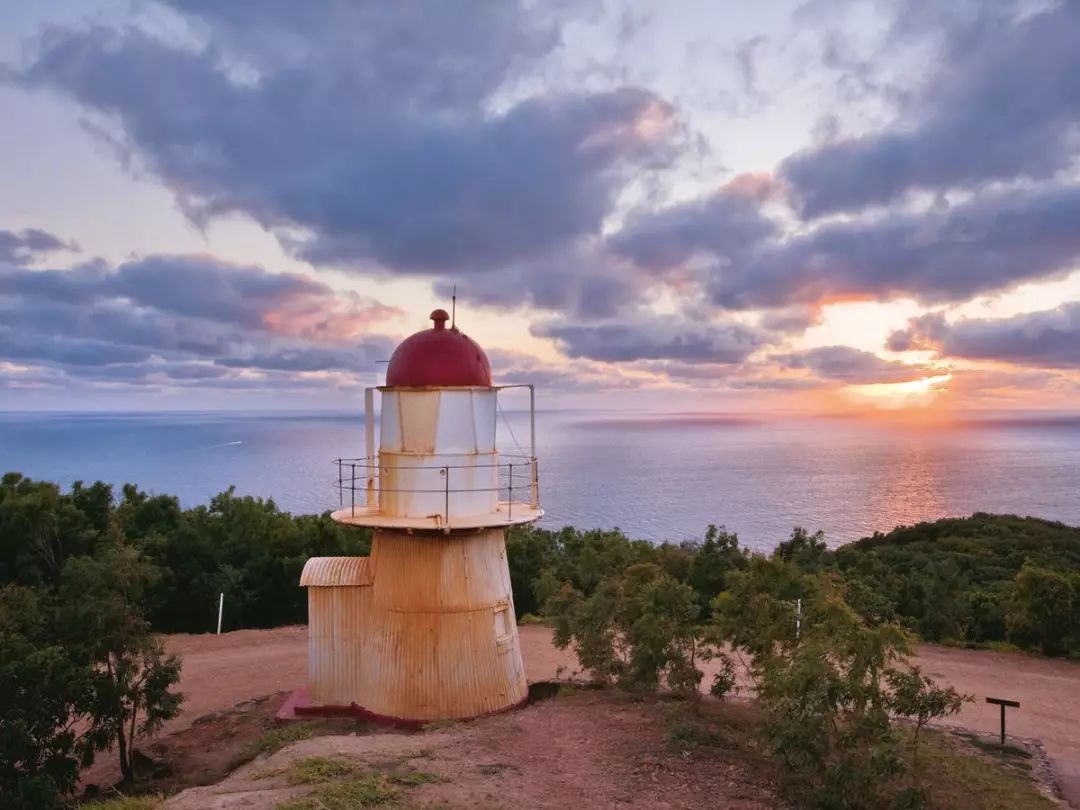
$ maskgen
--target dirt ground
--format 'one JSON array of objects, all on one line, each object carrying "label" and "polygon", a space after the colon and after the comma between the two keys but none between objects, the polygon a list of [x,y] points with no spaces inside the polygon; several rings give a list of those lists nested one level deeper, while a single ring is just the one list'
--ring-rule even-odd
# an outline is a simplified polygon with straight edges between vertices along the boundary
[{"label": "dirt ground", "polygon": [[266,810],[311,790],[311,786],[290,784],[294,764],[318,756],[392,774],[422,774],[420,782],[399,788],[411,807],[527,808],[618,807],[631,810],[720,807],[745,810],[780,807],[767,776],[733,752],[724,752],[714,767],[698,768],[698,754],[681,755],[666,750],[663,706],[654,701],[636,701],[616,693],[583,690],[510,713],[433,731],[321,736],[299,742],[270,756],[240,768],[219,784],[186,790],[166,803],[168,810]]},{"label": "dirt ground", "polygon": [[[987,696],[1019,700],[1021,708],[1009,711],[1007,719],[1009,735],[1041,740],[1054,762],[1067,797],[1080,808],[1080,664],[1013,653],[997,653],[921,645],[915,661],[933,678],[951,683],[960,691],[974,695],[977,702],[967,705],[953,724],[981,731],[996,731],[999,721],[998,707],[984,703]],[[238,631],[221,635],[175,635],[165,638],[169,650],[184,657],[182,689],[186,697],[183,713],[164,728],[166,734],[189,726],[197,717],[226,709],[254,697],[291,689],[306,681],[307,633],[304,625],[263,631]],[[530,682],[570,676],[577,666],[574,657],[551,646],[551,629],[533,625],[520,627],[524,663]],[[83,780],[106,785],[115,775],[112,763],[99,760]]]}]

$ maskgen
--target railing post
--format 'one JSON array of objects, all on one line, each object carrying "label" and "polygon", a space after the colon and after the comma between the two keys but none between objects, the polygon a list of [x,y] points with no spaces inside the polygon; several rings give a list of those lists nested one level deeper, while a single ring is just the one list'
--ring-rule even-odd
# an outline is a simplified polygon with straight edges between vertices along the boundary
[{"label": "railing post", "polygon": [[512,519],[513,491],[513,463],[509,463],[509,481],[508,504],[508,521]]},{"label": "railing post", "polygon": [[374,424],[374,388],[365,388],[365,420],[366,462],[366,503],[368,507],[376,506],[374,473],[375,467]]},{"label": "railing post", "polygon": [[444,518],[444,530],[449,530],[449,466],[445,466],[443,469],[445,480],[445,495]]},{"label": "railing post", "polygon": [[350,464],[351,470],[350,483],[351,505],[351,516],[355,518],[355,464]]},{"label": "railing post", "polygon": [[538,492],[539,488],[538,459],[534,456],[531,461],[532,480],[531,485],[531,504],[534,509],[539,508],[539,496]]},{"label": "railing post", "polygon": [[339,505],[339,508],[343,507],[342,472],[342,462],[341,458],[337,458],[338,474]]}]

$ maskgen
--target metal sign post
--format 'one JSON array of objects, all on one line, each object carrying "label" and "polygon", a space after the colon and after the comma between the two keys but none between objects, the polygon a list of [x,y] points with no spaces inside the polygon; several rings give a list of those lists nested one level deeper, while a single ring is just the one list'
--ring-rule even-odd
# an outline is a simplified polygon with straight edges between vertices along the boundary
[{"label": "metal sign post", "polygon": [[986,703],[993,704],[1000,706],[1000,739],[1001,745],[1005,745],[1006,731],[1006,707],[1019,708],[1021,704],[1017,701],[998,698],[986,697]]}]

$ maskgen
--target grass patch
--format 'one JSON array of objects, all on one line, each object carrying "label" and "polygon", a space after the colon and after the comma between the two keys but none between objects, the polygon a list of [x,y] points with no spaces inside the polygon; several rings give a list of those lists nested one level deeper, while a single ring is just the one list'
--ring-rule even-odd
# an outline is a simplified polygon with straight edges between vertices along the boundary
[{"label": "grass patch", "polygon": [[396,787],[387,775],[374,773],[325,784],[306,796],[278,805],[277,810],[352,810],[356,808],[380,806],[395,801],[401,794],[400,788]]},{"label": "grass patch", "polygon": [[456,720],[436,720],[424,725],[422,730],[429,732],[450,729],[460,725],[462,721]]},{"label": "grass patch", "polygon": [[267,730],[256,742],[253,747],[257,754],[267,755],[275,752],[292,743],[311,738],[315,732],[313,726],[305,723],[287,723]]},{"label": "grass patch", "polygon": [[525,626],[534,625],[549,626],[552,624],[550,620],[544,617],[529,613],[527,613],[518,618],[518,626]]},{"label": "grass patch", "polygon": [[[1038,791],[1026,771],[1030,766],[1014,754],[1004,754],[995,746],[970,747],[971,738],[962,739],[925,728],[920,737],[920,769],[919,782],[929,798],[930,806],[955,808],[960,810],[1012,810],[1019,807],[1028,810],[1052,810],[1058,806]],[[910,731],[904,729],[901,733],[910,759]]]},{"label": "grass patch", "polygon": [[159,794],[132,796],[119,796],[107,799],[84,803],[79,806],[85,810],[155,810],[165,801],[165,797]]},{"label": "grass patch", "polygon": [[294,761],[285,772],[286,777],[289,784],[310,784],[326,782],[352,775],[358,771],[357,766],[345,760],[333,758],[315,756]]},{"label": "grass patch", "polygon": [[388,771],[380,769],[370,770],[364,765],[339,758],[314,756],[294,761],[287,768],[265,771],[253,775],[255,779],[284,776],[289,785],[320,785],[312,794],[279,806],[288,810],[306,810],[311,807],[320,810],[335,810],[339,807],[364,807],[382,804],[397,798],[401,787],[409,788],[441,781],[437,775],[422,771],[397,768]]},{"label": "grass patch", "polygon": [[425,784],[434,783],[442,781],[437,775],[422,771],[407,770],[409,771],[396,771],[389,774],[389,778],[396,784],[408,787],[413,787]]},{"label": "grass patch", "polygon": [[[270,755],[293,743],[311,738],[315,733],[315,727],[306,723],[289,723],[273,727],[266,731],[257,739],[246,745],[229,761],[228,770],[232,771],[250,762],[260,755]],[[273,773],[268,771],[254,778],[262,778]]]},{"label": "grass patch", "polygon": [[1008,744],[1002,745],[998,742],[983,738],[973,734],[958,732],[957,736],[962,738],[973,747],[999,757],[1004,757],[1022,760],[1029,760],[1034,757],[1030,752],[1022,748]]}]

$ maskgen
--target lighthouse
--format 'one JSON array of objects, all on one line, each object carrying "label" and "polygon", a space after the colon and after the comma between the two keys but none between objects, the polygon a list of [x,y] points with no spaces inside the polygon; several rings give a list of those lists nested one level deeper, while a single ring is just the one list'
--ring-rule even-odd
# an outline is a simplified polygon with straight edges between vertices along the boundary
[{"label": "lighthouse", "polygon": [[[293,707],[296,714],[345,714],[404,725],[477,717],[523,704],[527,695],[506,553],[506,529],[540,519],[533,386],[494,386],[487,356],[478,344],[448,322],[449,316],[441,309],[431,313],[432,326],[405,339],[390,356],[384,386],[365,390],[366,457],[337,460],[340,508],[331,515],[340,524],[373,529],[372,547],[368,557],[311,558],[305,565],[299,585],[307,589],[309,605],[309,687]],[[514,454],[500,453],[495,441],[499,391],[509,387],[528,388],[530,408],[529,448]],[[381,395],[377,450],[375,446],[375,394]]]}]

